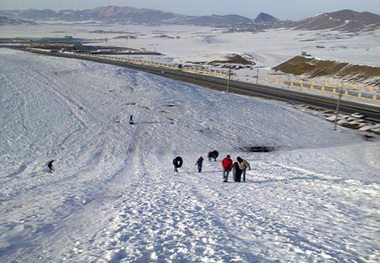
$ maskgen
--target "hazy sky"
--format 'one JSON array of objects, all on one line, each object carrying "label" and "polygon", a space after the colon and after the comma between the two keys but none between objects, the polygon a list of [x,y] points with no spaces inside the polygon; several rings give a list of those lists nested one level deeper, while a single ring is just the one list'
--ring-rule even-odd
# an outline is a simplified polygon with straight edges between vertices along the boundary
[{"label": "hazy sky", "polygon": [[327,12],[338,11],[344,9],[349,9],[357,11],[368,11],[373,13],[380,14],[380,0],[0,0],[0,10],[25,9],[51,9],[55,10],[68,9],[89,9],[101,6],[107,6],[111,5],[122,6],[129,6],[139,8],[148,8],[188,15],[207,15],[216,14],[220,15],[233,14],[241,15],[250,18],[255,18],[261,12],[267,13],[281,19],[297,20]]}]

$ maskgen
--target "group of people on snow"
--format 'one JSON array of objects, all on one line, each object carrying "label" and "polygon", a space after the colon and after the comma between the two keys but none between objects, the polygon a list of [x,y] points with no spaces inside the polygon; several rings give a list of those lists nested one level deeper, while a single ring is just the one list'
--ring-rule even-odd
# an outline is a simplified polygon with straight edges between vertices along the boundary
[{"label": "group of people on snow", "polygon": [[[234,181],[237,182],[243,181],[244,183],[246,180],[246,169],[251,170],[250,164],[245,160],[240,157],[235,158],[238,160],[234,163],[229,154],[222,160],[223,174],[223,182],[228,182],[228,177],[230,172],[234,169],[233,174],[234,172]],[[176,172],[178,172],[178,168],[182,167],[183,162],[182,157],[178,156],[173,160],[174,170]],[[195,164],[198,169],[198,173],[201,173],[202,169],[203,161],[204,160],[201,155],[197,160]],[[216,158],[220,155],[217,151],[211,151],[207,154],[210,162],[212,157],[216,162]]]},{"label": "group of people on snow", "polygon": [[[235,164],[234,175],[234,182],[241,182],[241,175],[244,182],[246,179],[246,171],[247,169],[251,170],[250,164],[245,160],[244,161],[241,157],[237,157],[237,160],[234,164],[229,154],[222,160],[223,172],[223,182],[228,182],[228,178],[229,174],[233,169]],[[182,157],[178,156],[173,159],[174,172],[178,173],[178,168],[182,167],[183,162]],[[208,158],[210,162],[213,158],[215,162],[219,155],[218,151],[215,150],[208,152]],[[201,173],[202,169],[203,161],[204,160],[201,155],[197,160],[195,164],[198,169],[198,173]],[[134,123],[133,119],[133,115],[130,115],[129,120],[129,124],[133,125]]]},{"label": "group of people on snow", "polygon": [[222,160],[223,172],[223,182],[228,182],[228,178],[229,174],[234,167],[235,169],[233,173],[234,173],[234,180],[235,182],[239,182],[241,181],[241,177],[242,175],[242,179],[245,183],[246,179],[246,171],[247,169],[251,170],[251,167],[249,163],[245,160],[240,157],[237,157],[237,160],[234,164],[229,154]]}]

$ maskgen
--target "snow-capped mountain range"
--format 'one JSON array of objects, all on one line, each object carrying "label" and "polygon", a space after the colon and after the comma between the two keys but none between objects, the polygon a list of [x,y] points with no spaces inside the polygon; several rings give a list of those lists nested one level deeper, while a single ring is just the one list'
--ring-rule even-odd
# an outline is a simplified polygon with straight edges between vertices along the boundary
[{"label": "snow-capped mountain range", "polygon": [[250,31],[257,31],[275,27],[287,27],[297,29],[307,29],[311,30],[326,29],[335,29],[345,31],[351,31],[355,32],[363,30],[373,30],[380,27],[380,16],[369,12],[358,12],[350,10],[343,10],[335,12],[322,14],[296,22],[282,20],[265,13],[258,14],[256,18],[252,19],[234,14],[226,15],[194,16],[190,16],[157,10],[149,9],[142,9],[131,7],[108,6],[91,9],[81,10],[76,10],[68,9],[57,11],[47,9],[41,10],[34,9],[22,10],[6,10],[0,11],[0,15],[12,19],[21,20],[44,21],[48,20],[67,21],[86,21],[90,20],[106,22],[111,22],[135,24],[147,24],[151,25],[158,24],[180,24],[210,26],[221,27]]}]

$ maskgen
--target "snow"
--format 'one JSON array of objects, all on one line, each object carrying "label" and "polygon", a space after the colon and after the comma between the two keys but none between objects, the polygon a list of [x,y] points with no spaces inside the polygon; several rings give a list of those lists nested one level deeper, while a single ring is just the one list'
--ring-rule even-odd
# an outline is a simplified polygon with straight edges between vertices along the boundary
[{"label": "snow", "polygon": [[[161,52],[163,56],[138,56],[130,55],[129,58],[140,59],[153,62],[163,63],[192,64],[206,63],[216,60],[225,60],[228,54],[237,54],[250,57],[252,62],[257,63],[248,69],[232,70],[237,80],[256,83],[257,68],[260,72],[260,83],[269,84],[263,81],[265,76],[270,76],[274,73],[271,68],[298,55],[303,51],[312,56],[324,59],[363,65],[379,67],[380,55],[379,48],[379,30],[361,33],[352,33],[327,30],[304,31],[306,30],[272,29],[257,33],[245,32],[236,32],[232,33],[223,28],[177,25],[153,26],[113,24],[104,24],[87,21],[89,23],[75,23],[48,21],[42,24],[17,26],[13,25],[5,25],[1,27],[3,37],[61,37],[70,36],[93,40],[89,45],[106,46],[114,46]],[[376,83],[378,77],[369,79],[352,80],[344,79],[346,87],[356,84],[363,89]],[[343,80],[338,77],[321,77],[310,80],[319,83],[327,83],[339,85]],[[309,78],[305,76],[296,76],[286,75],[282,79],[298,82],[300,78]],[[203,65],[210,68],[219,70],[222,68],[209,65]],[[376,91],[380,88],[376,86]]]},{"label": "snow", "polygon": [[[279,102],[222,93],[140,72],[91,62],[43,56],[1,48],[0,53],[0,211],[0,262],[288,262],[379,262],[379,208],[380,141],[378,136],[339,127],[335,133],[332,124],[319,114]],[[252,170],[247,172],[247,183],[234,183],[230,174],[229,183],[222,183],[221,161],[228,153],[235,160],[239,155],[251,164]],[[173,170],[172,159],[178,155],[182,156],[184,164],[176,175]],[[199,174],[194,164],[199,156],[205,157],[203,172]],[[254,146],[266,146],[274,151],[258,153],[246,150]],[[218,150],[220,155],[217,161],[207,161],[207,152],[211,150]],[[55,173],[47,173],[47,163],[56,159]],[[135,125],[127,124],[130,113],[134,116]]]},{"label": "snow", "polygon": [[[106,24],[53,23],[49,22],[42,25],[24,25],[20,26],[10,25],[2,26],[2,37],[62,37],[70,35],[76,38],[81,38],[102,40],[104,43],[95,43],[95,45],[117,46],[156,51],[162,53],[168,58],[183,61],[189,60],[197,62],[197,56],[202,62],[209,57],[209,61],[215,60],[215,56],[224,57],[226,53],[249,54],[253,56],[260,67],[273,67],[305,51],[315,57],[366,65],[379,66],[380,57],[379,48],[379,31],[357,34],[326,30],[306,31],[302,30],[275,29],[257,33],[243,32],[228,33],[226,29],[207,27],[175,25],[157,26],[128,25],[114,24],[104,25]],[[125,35],[137,37],[135,39],[116,38]],[[104,33],[90,33],[96,31]],[[165,35],[171,37],[159,37]]]}]

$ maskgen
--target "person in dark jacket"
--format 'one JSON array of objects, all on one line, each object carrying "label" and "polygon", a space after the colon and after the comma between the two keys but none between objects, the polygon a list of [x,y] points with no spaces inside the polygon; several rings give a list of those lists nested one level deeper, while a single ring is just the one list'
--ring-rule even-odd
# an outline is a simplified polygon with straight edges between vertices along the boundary
[{"label": "person in dark jacket", "polygon": [[174,160],[173,158],[174,172],[177,172],[178,174],[178,168],[180,168],[182,166],[183,162],[182,158],[179,156],[177,156]]},{"label": "person in dark jacket", "polygon": [[216,160],[219,155],[218,151],[214,150],[212,153],[212,157],[216,163]]},{"label": "person in dark jacket", "polygon": [[226,155],[228,156],[222,160],[222,165],[224,169],[223,174],[223,180],[224,178],[223,182],[228,182],[228,176],[230,171],[232,170],[233,162],[230,157],[230,155]]},{"label": "person in dark jacket", "polygon": [[129,124],[132,124],[130,125],[134,124],[133,119],[133,115],[130,115]]},{"label": "person in dark jacket", "polygon": [[199,166],[198,167],[198,172],[200,173],[202,169],[203,158],[201,155],[196,162],[195,165]]},{"label": "person in dark jacket", "polygon": [[208,158],[210,162],[212,157],[214,160],[215,162],[216,160],[219,155],[218,151],[214,150],[215,151],[210,151],[208,154]]},{"label": "person in dark jacket", "polygon": [[212,151],[211,151],[209,152],[208,153],[208,157],[209,161],[211,161],[212,155]]},{"label": "person in dark jacket", "polygon": [[246,169],[249,168],[247,169],[251,170],[251,166],[250,165],[247,161],[242,159],[241,157],[237,157],[237,160],[239,168],[242,172],[243,180],[244,182],[246,178]]},{"label": "person in dark jacket", "polygon": [[51,160],[48,164],[49,172],[52,173],[56,170],[55,169],[54,164],[55,160]]}]

